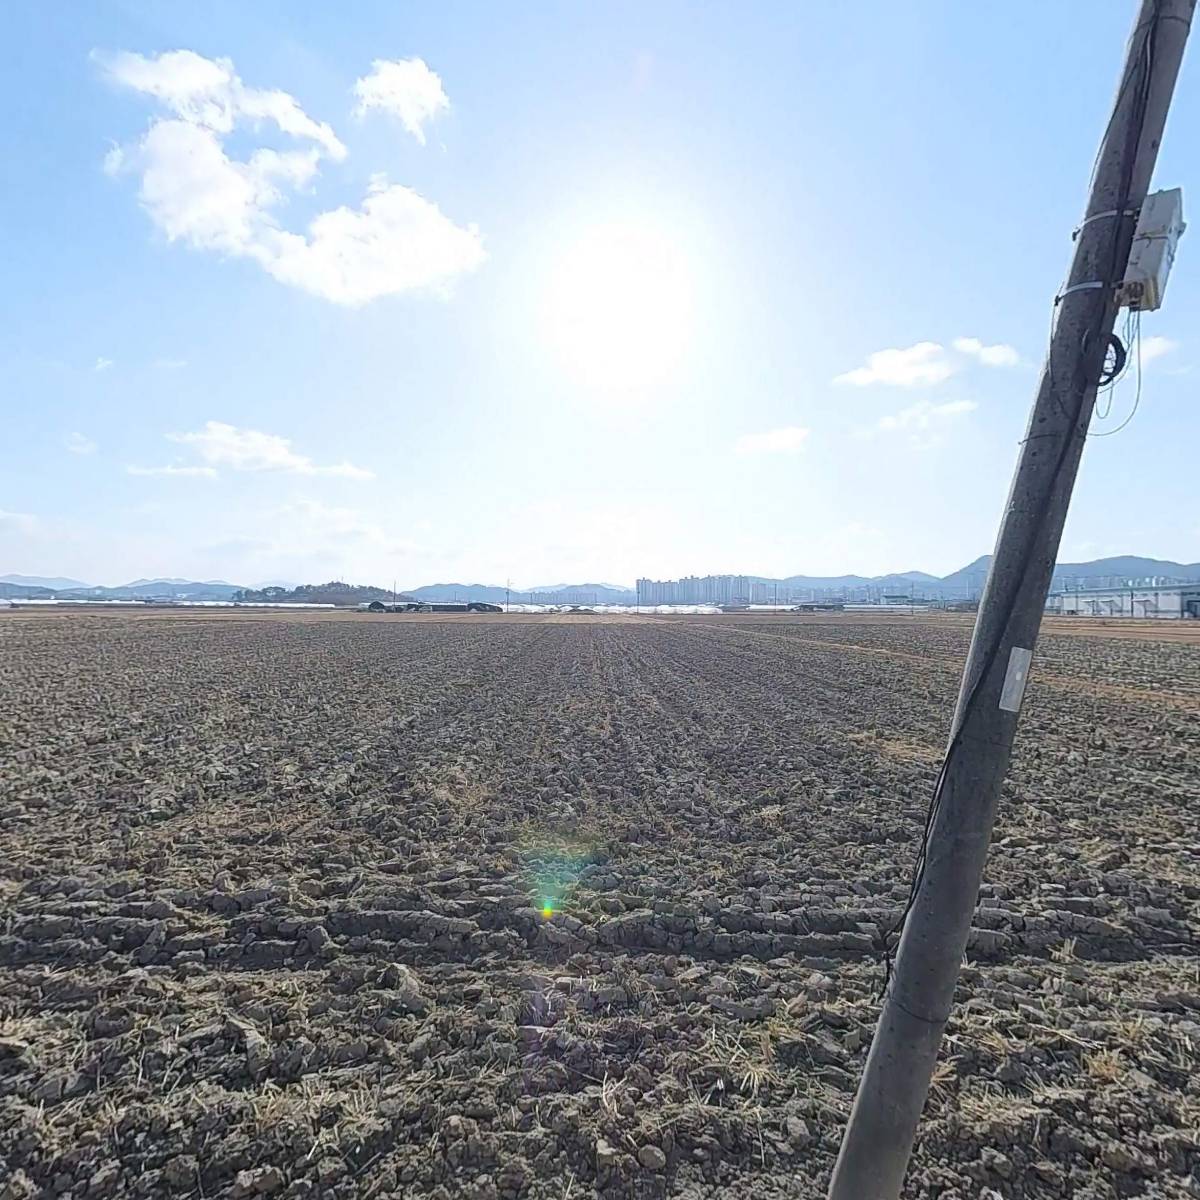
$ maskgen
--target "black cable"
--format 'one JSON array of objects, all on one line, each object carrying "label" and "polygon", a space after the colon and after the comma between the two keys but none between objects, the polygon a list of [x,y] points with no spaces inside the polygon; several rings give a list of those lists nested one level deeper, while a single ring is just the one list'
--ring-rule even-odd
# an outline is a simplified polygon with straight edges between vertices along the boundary
[{"label": "black cable", "polygon": [[1127,417],[1117,426],[1110,430],[1095,432],[1089,432],[1089,437],[1098,437],[1111,436],[1123,430],[1130,424],[1139,408],[1142,389],[1141,334],[1140,327],[1140,311],[1138,314],[1135,339],[1135,355],[1137,367],[1136,376],[1137,381],[1133,405]]},{"label": "black cable", "polygon": [[[1099,423],[1107,420],[1111,414],[1116,392],[1116,385],[1127,376],[1135,359],[1138,364],[1138,387],[1140,396],[1140,343],[1136,347],[1136,354],[1131,355],[1127,349],[1140,342],[1141,311],[1130,307],[1126,312],[1120,339],[1126,349],[1121,370],[1110,378],[1106,376],[1097,395],[1097,399],[1094,410],[1094,422]],[[1089,431],[1088,437],[1107,436],[1115,430],[1100,432]],[[1135,410],[1138,403],[1135,399]]]},{"label": "black cable", "polygon": [[[995,638],[965,700],[936,779],[913,872],[908,899],[899,918],[882,936],[882,950],[885,960],[884,992],[891,980],[891,939],[903,928],[913,908],[923,882],[931,834],[938,815],[950,762],[962,744],[962,733],[996,662],[1015,608],[1019,586],[1011,589]],[[1153,41],[1158,27],[1158,11],[1155,5],[1141,49],[1121,85],[1097,155],[1097,165],[1124,95],[1138,68],[1142,67],[1139,88],[1125,148],[1123,172],[1116,205],[1109,281],[1114,281],[1119,264],[1123,228],[1126,220],[1135,161],[1143,130],[1153,62]],[[1054,466],[1053,477],[1057,479],[1067,459],[1082,416],[1085,400],[1092,385],[1085,372],[1082,353],[1074,381],[1078,398]],[[1051,487],[1022,557],[1018,578],[1023,578],[1031,562],[1055,490]],[[1051,353],[1048,357],[1048,379],[1053,399],[1064,417],[1069,416],[1059,400],[1053,374]],[[1106,305],[1099,310],[1098,326],[1103,324],[1108,311]],[[1085,331],[1085,336],[1099,336],[1101,329]]]},{"label": "black cable", "polygon": [[1108,347],[1113,353],[1113,362],[1111,368],[1108,364],[1107,351],[1104,365],[1097,384],[1102,387],[1111,385],[1123,374],[1128,358],[1126,347],[1116,334],[1109,334],[1108,339]]}]

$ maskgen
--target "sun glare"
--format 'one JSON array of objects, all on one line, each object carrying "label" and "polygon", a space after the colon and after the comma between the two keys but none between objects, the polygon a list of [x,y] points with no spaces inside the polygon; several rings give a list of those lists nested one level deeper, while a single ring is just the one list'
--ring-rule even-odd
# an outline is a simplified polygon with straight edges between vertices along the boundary
[{"label": "sun glare", "polygon": [[693,283],[684,249],[664,230],[647,225],[616,222],[592,226],[557,257],[546,299],[546,334],[549,347],[575,382],[599,393],[640,395],[671,380],[686,353],[691,327]]}]

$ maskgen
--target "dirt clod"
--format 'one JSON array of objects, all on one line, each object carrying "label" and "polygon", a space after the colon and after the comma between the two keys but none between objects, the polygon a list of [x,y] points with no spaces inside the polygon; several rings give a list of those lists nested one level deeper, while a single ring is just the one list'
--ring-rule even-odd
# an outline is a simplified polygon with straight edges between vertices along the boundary
[{"label": "dirt clod", "polygon": [[660,1172],[667,1166],[667,1156],[659,1147],[651,1144],[645,1144],[639,1150],[637,1156],[639,1163],[648,1170]]}]

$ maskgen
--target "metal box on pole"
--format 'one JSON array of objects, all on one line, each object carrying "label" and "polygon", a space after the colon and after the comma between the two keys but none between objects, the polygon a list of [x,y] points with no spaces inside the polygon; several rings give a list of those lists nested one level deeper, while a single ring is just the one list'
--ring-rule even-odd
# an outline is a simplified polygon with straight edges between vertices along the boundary
[{"label": "metal box on pole", "polygon": [[1142,206],[1125,274],[1118,293],[1118,305],[1142,311],[1153,311],[1160,308],[1179,239],[1186,227],[1182,213],[1182,189],[1174,188],[1149,194]]}]

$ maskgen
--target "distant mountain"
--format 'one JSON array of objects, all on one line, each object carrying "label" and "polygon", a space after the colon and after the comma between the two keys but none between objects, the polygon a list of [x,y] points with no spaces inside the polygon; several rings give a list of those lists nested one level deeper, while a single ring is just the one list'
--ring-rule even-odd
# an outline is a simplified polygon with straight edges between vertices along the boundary
[{"label": "distant mountain", "polygon": [[1142,579],[1159,577],[1179,579],[1187,581],[1200,580],[1200,563],[1185,564],[1172,561],[1134,556],[1116,556],[1083,563],[1059,563],[1055,569],[1055,580],[1080,578],[1084,580],[1109,577],[1122,581],[1126,579]]},{"label": "distant mountain", "polygon": [[50,589],[41,587],[0,582],[0,599],[51,599],[55,597],[56,593]]},{"label": "distant mountain", "polygon": [[167,577],[169,578],[139,579],[120,586],[131,590],[152,586],[165,585],[169,586],[235,588],[239,586],[222,580],[214,580],[198,582],[180,578]]},{"label": "distant mountain", "polygon": [[563,584],[550,588],[546,587],[531,589],[536,597],[554,597],[549,603],[618,604],[635,603],[637,598],[636,589],[624,586],[601,583],[583,583],[579,584]]},{"label": "distant mountain", "polygon": [[0,577],[0,583],[12,584],[25,587],[53,589],[85,588],[90,585],[74,579],[62,577],[52,577],[30,576],[18,574],[7,574]]},{"label": "distant mountain", "polygon": [[391,602],[394,594],[396,601],[411,601],[414,597],[398,592],[393,594],[392,590],[368,585],[352,585],[342,581],[331,581],[326,583],[298,585],[290,589],[275,585],[268,585],[260,589],[239,589],[234,596],[236,600],[254,603],[317,603],[351,607],[376,600]]},{"label": "distant mountain", "polygon": [[772,578],[755,578],[756,582],[785,583],[801,587],[831,587],[860,586],[874,581],[873,577],[865,577],[857,575],[850,575],[827,577],[816,577],[804,575],[796,575],[777,580]]},{"label": "distant mountain", "polygon": [[[1094,586],[1119,586],[1127,581],[1157,578],[1187,581],[1200,580],[1200,563],[1185,564],[1173,561],[1126,555],[1081,562],[1056,564],[1052,578],[1052,589],[1090,584]],[[992,555],[984,555],[940,581],[942,588],[961,592],[965,589],[971,594],[977,594],[981,589],[991,565]]]},{"label": "distant mountain", "polygon": [[136,580],[131,583],[114,587],[88,586],[55,590],[55,597],[62,599],[108,599],[112,600],[153,599],[230,600],[240,588],[236,585],[221,581],[199,582],[182,579],[160,579],[156,580]]},{"label": "distant mountain", "polygon": [[965,595],[977,596],[981,591],[991,565],[992,555],[982,556],[940,580],[941,591]]},{"label": "distant mountain", "polygon": [[[477,584],[440,583],[414,588],[407,588],[405,593],[417,600],[431,602],[476,601],[503,602],[506,594],[505,587]],[[516,598],[517,594],[514,590],[511,595]]]},{"label": "distant mountain", "polygon": [[557,583],[550,585],[540,585],[530,588],[521,588],[525,592],[533,592],[537,593],[587,589],[594,590],[600,590],[624,594],[633,594],[636,590],[628,586],[608,583],[585,583],[579,584]]}]

